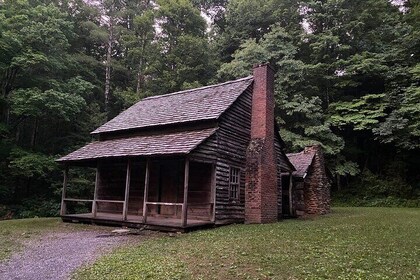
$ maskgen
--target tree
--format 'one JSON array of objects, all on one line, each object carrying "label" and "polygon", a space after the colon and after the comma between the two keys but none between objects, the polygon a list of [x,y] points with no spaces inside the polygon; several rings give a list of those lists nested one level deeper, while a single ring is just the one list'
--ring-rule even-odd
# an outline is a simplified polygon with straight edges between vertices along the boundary
[{"label": "tree", "polygon": [[[0,75],[2,77],[2,88],[3,118],[8,124],[9,118],[8,99],[13,89],[19,86],[29,87],[37,84],[45,88],[49,82],[45,74],[49,75],[52,78],[66,68],[65,64],[66,56],[62,54],[65,53],[69,45],[68,40],[72,35],[72,24],[65,19],[65,15],[58,9],[52,5],[40,5],[32,8],[27,1],[6,1],[1,5],[0,16],[2,19],[2,26],[0,46],[3,53],[0,64]],[[43,77],[43,79],[36,78],[29,80],[23,77],[34,74],[38,77]]]},{"label": "tree", "polygon": [[[322,144],[327,154],[331,170],[339,176],[356,175],[360,169],[368,168],[378,172],[387,168],[385,158],[393,159],[395,149],[418,149],[418,80],[417,71],[419,42],[413,18],[419,5],[408,2],[403,10],[387,1],[308,1],[301,2],[291,10],[273,9],[273,13],[288,16],[280,18],[261,17],[264,7],[251,9],[254,14],[242,17],[244,6],[239,7],[240,1],[233,1],[227,6],[226,19],[228,25],[222,37],[234,38],[221,49],[227,54],[233,53],[231,62],[227,56],[219,72],[221,78],[247,75],[253,63],[270,62],[277,69],[276,99],[278,106],[278,121],[283,124],[282,135],[288,146],[297,150],[310,143],[317,142]],[[283,22],[285,18],[290,19],[288,25]],[[278,1],[279,7],[287,1]],[[243,5],[252,5],[251,1]],[[390,151],[388,144],[393,145]],[[408,153],[407,158],[413,157]]]},{"label": "tree", "polygon": [[288,33],[293,35],[300,30],[300,26],[301,16],[297,13],[299,6],[299,2],[290,0],[270,0],[261,2],[257,0],[234,0],[228,2],[224,16],[223,25],[219,25],[216,31],[216,44],[222,62],[231,62],[233,53],[247,40],[254,39],[257,43],[266,34],[270,32],[274,24],[287,29]]},{"label": "tree", "polygon": [[178,0],[174,1],[162,0],[157,2],[159,6],[157,20],[160,26],[160,31],[153,47],[157,50],[154,54],[153,61],[150,66],[150,73],[153,83],[150,90],[156,93],[167,93],[195,86],[206,84],[212,77],[215,69],[212,60],[208,41],[206,37],[206,24],[198,9],[193,6],[188,0]]},{"label": "tree", "polygon": [[148,0],[142,0],[138,1],[131,1],[127,7],[126,14],[126,29],[122,31],[122,43],[127,51],[126,66],[133,70],[135,79],[135,91],[138,97],[139,98],[147,94],[146,92],[145,77],[147,73],[148,66],[151,62],[152,53],[153,53],[152,43],[155,37],[155,13],[152,2]]}]

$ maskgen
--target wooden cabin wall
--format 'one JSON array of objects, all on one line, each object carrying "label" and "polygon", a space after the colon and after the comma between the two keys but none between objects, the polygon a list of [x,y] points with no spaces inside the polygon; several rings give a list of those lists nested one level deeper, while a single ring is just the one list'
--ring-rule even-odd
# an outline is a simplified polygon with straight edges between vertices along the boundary
[{"label": "wooden cabin wall", "polygon": [[207,139],[196,148],[190,153],[190,158],[193,160],[207,162],[216,162],[217,158],[218,145],[217,134],[215,133]]},{"label": "wooden cabin wall", "polygon": [[[232,107],[223,114],[220,120],[218,132],[216,132],[218,137],[218,155],[216,167],[216,223],[240,222],[244,222],[245,190],[245,179],[246,153],[247,147],[250,141],[252,91],[251,86],[236,100]],[[229,178],[230,166],[240,168],[240,197],[239,201],[233,201],[229,199]]]}]

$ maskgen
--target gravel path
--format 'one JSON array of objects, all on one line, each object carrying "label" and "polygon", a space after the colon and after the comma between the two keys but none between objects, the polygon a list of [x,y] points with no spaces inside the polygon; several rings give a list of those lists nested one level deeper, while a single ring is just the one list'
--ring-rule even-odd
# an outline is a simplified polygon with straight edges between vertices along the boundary
[{"label": "gravel path", "polygon": [[69,279],[72,272],[81,266],[92,262],[101,255],[119,246],[144,239],[144,237],[137,235],[116,235],[109,232],[77,231],[73,232],[60,232],[50,233],[34,240],[30,240],[22,251],[13,255],[9,260],[0,264],[0,280],[43,280],[52,279],[56,280]]}]

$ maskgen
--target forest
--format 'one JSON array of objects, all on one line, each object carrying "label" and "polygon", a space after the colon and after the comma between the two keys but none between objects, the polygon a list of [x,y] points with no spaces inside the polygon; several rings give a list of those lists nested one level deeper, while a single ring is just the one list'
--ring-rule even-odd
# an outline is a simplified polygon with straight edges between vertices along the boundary
[{"label": "forest", "polygon": [[[211,84],[250,75],[254,63],[269,62],[276,69],[275,93],[277,122],[288,152],[300,151],[306,145],[318,143],[324,148],[333,184],[333,202],[339,205],[420,207],[420,0],[414,0],[155,0],[0,0],[0,219],[58,215],[62,180],[62,167],[55,162],[57,158],[91,141],[90,132],[142,98]],[[91,177],[80,172],[76,192],[88,195]]]}]

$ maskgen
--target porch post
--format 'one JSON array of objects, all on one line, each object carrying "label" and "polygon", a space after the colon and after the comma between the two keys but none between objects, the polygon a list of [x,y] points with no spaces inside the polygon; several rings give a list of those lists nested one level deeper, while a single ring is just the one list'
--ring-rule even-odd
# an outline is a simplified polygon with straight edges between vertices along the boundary
[{"label": "porch post", "polygon": [[129,199],[129,192],[131,176],[131,161],[132,160],[128,159],[127,166],[126,180],[125,191],[125,197],[123,207],[123,219],[124,221],[127,220],[128,207]]},{"label": "porch post", "polygon": [[189,159],[187,156],[185,159],[184,178],[184,194],[182,208],[182,218],[181,216],[182,222],[182,226],[185,227],[187,226],[187,222],[188,200],[188,195],[189,167]]},{"label": "porch post", "polygon": [[66,191],[68,179],[68,175],[69,169],[68,165],[65,165],[65,169],[63,173],[64,174],[63,183],[62,195],[61,206],[60,215],[62,216],[66,214],[66,200],[65,202],[66,195]]},{"label": "porch post", "polygon": [[97,213],[97,203],[98,191],[100,183],[100,168],[99,161],[98,161],[96,169],[95,186],[94,192],[94,196],[92,204],[92,214],[94,218],[96,217]]},{"label": "porch post", "polygon": [[291,217],[293,214],[293,199],[292,195],[293,195],[292,191],[293,183],[293,178],[292,173],[288,173],[290,174],[289,189],[289,209]]},{"label": "porch post", "polygon": [[145,183],[144,192],[143,211],[143,223],[145,224],[147,221],[147,207],[148,195],[149,181],[150,163],[150,159],[147,159],[146,165],[145,176]]}]

